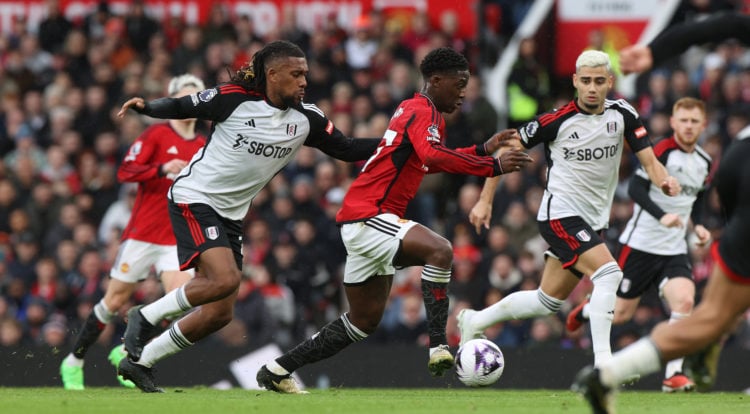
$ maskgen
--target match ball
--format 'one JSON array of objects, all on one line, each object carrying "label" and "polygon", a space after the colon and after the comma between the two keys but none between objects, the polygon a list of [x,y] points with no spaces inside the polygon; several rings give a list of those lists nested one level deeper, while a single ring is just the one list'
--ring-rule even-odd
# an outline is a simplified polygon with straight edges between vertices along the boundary
[{"label": "match ball", "polygon": [[490,385],[496,382],[501,376],[504,370],[504,357],[502,352],[496,344],[486,339],[474,339],[467,342],[458,349],[456,356],[456,374],[459,380],[464,384],[470,387],[482,387]]}]

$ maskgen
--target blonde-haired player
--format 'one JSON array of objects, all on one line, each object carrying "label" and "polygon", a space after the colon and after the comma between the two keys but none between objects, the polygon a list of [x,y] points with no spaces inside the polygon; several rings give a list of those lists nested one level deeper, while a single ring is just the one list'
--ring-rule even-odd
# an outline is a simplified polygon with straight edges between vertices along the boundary
[{"label": "blonde-haired player", "polygon": [[[515,292],[481,311],[466,309],[458,315],[461,343],[481,335],[483,330],[499,322],[512,319],[527,319],[556,313],[584,275],[589,275],[594,287],[591,297],[590,321],[595,364],[599,365],[611,358],[610,334],[617,289],[622,278],[622,271],[600,236],[600,232],[608,227],[611,206],[618,181],[618,171],[625,141],[640,160],[650,180],[662,189],[665,194],[674,195],[680,192],[679,183],[672,177],[654,155],[646,130],[634,108],[624,100],[608,100],[607,96],[613,86],[614,80],[608,55],[600,51],[588,50],[579,55],[572,80],[578,97],[558,109],[541,115],[519,128],[522,145],[527,148],[544,143],[548,169],[546,186],[537,218],[541,234],[549,246],[539,289]],[[489,223],[493,195],[498,179],[492,178],[486,180],[480,199],[470,213],[470,219],[477,229]]]},{"label": "blonde-haired player", "polygon": [[[621,244],[618,262],[623,268],[624,277],[618,290],[613,323],[617,325],[628,322],[635,312],[641,297],[651,286],[658,287],[659,295],[665,300],[670,312],[669,320],[673,323],[686,317],[693,311],[695,291],[686,237],[691,219],[698,246],[705,246],[711,239],[710,233],[700,222],[704,192],[711,167],[711,157],[698,146],[698,140],[706,127],[706,111],[704,102],[690,96],[678,100],[674,105],[670,123],[675,135],[658,142],[653,149],[657,157],[680,183],[682,190],[676,197],[667,197],[649,181],[642,169],[637,170],[629,184],[629,194],[634,203],[634,211],[619,239]],[[678,358],[666,364],[662,388],[664,392],[692,391],[696,384],[682,372],[683,358]],[[585,300],[568,315],[566,326],[569,331],[575,331],[588,317],[590,305]]]}]

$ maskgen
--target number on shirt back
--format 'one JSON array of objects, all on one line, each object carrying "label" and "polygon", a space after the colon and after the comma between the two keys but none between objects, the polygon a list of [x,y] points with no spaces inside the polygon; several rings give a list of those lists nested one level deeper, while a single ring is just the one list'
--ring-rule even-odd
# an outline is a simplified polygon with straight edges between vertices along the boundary
[{"label": "number on shirt back", "polygon": [[384,145],[379,145],[374,153],[367,161],[360,171],[364,172],[366,170],[371,161],[377,157],[384,147],[392,145],[393,142],[397,135],[397,132],[389,129],[384,133],[383,137]]}]

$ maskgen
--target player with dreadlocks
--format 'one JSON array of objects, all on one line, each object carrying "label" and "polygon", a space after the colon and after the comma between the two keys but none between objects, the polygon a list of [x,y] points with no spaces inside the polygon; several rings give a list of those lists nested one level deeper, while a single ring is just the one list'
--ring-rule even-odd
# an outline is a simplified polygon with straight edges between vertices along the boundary
[{"label": "player with dreadlocks", "polygon": [[427,54],[420,66],[425,83],[423,90],[398,106],[377,149],[351,185],[336,218],[347,253],[343,282],[350,310],[326,325],[317,333],[277,359],[264,365],[257,374],[258,385],[282,393],[301,393],[290,373],[304,366],[332,356],[354,343],[362,340],[375,331],[382,317],[389,295],[395,269],[411,266],[424,266],[421,275],[422,291],[427,315],[430,344],[428,368],[432,375],[439,376],[453,366],[453,357],[448,349],[445,331],[448,313],[447,285],[450,279],[453,254],[450,242],[423,225],[403,218],[408,203],[415,196],[425,173],[445,172],[490,177],[518,170],[532,159],[526,153],[513,150],[505,152],[498,159],[489,155],[519,139],[516,130],[507,130],[494,135],[484,144],[452,150],[444,146],[445,122],[441,113],[451,113],[459,109],[469,80],[468,63],[464,57],[450,48],[438,48]]},{"label": "player with dreadlocks", "polygon": [[[179,98],[166,97],[147,102],[140,98],[129,99],[118,114],[122,118],[129,108],[150,117],[171,119],[198,118],[212,121],[211,133],[206,144],[176,176],[167,194],[172,228],[176,236],[180,270],[195,269],[195,276],[186,284],[147,306],[131,308],[124,343],[128,356],[119,363],[118,371],[123,377],[132,381],[144,392],[164,392],[155,385],[151,368],[156,362],[182,350],[223,327],[231,321],[241,274],[242,252],[242,221],[258,192],[283,168],[292,160],[302,145],[312,146],[335,158],[346,161],[364,160],[371,155],[379,143],[378,139],[354,139],[345,137],[315,105],[303,103],[308,67],[304,53],[298,46],[286,41],[275,41],[268,44],[254,56],[251,64],[243,67],[233,75],[230,82]],[[156,327],[166,318],[184,313],[200,305],[197,310],[181,318],[166,331],[147,344],[156,333]]]}]

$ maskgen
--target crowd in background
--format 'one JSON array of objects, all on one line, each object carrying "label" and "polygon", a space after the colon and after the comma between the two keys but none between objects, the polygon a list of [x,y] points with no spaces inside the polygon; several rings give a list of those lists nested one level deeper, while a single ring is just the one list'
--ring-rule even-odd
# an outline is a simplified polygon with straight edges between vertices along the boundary
[{"label": "crowd in background", "polygon": [[[131,142],[154,120],[132,113],[120,120],[113,116],[128,97],[161,98],[171,77],[190,72],[212,85],[227,81],[231,72],[247,61],[267,41],[287,38],[305,50],[310,68],[305,100],[319,106],[342,132],[353,137],[381,137],[396,106],[422,87],[416,68],[424,55],[435,47],[451,46],[469,57],[474,75],[481,74],[487,36],[467,40],[456,35],[455,16],[447,15],[433,28],[426,14],[416,13],[407,26],[376,11],[360,18],[349,32],[341,27],[335,13],[320,27],[309,33],[296,28],[291,14],[273,31],[259,37],[249,16],[234,16],[218,2],[204,25],[188,25],[176,16],[157,22],[141,2],[135,2],[126,15],[113,15],[104,2],[82,21],[68,21],[54,2],[39,26],[31,28],[23,17],[15,16],[8,31],[0,34],[0,325],[0,346],[52,346],[66,348],[103,292],[135,194],[135,185],[116,182],[116,170]],[[245,221],[243,274],[233,322],[212,338],[230,346],[256,347],[272,341],[284,348],[300,341],[346,309],[340,286],[345,253],[334,218],[348,185],[362,165],[337,162],[305,146],[295,159],[259,194]],[[455,258],[451,285],[452,309],[448,327],[451,346],[459,343],[454,317],[463,307],[482,308],[519,289],[537,289],[546,245],[539,236],[535,219],[544,185],[546,165],[541,148],[530,151],[535,163],[521,172],[506,175],[495,196],[492,227],[478,235],[468,221],[468,212],[477,200],[483,183],[478,178],[441,174],[428,175],[406,215],[438,231],[453,243]],[[735,133],[750,121],[750,51],[731,41],[690,51],[685,58],[640,77],[637,97],[631,100],[641,114],[653,143],[670,134],[668,120],[673,102],[683,96],[697,96],[708,103],[709,127],[701,142],[716,164]],[[369,342],[427,344],[426,325],[420,290],[420,267],[398,271],[384,320]],[[586,327],[573,333],[564,331],[564,314],[586,296],[591,284],[581,283],[559,315],[496,325],[487,334],[502,347],[591,347]],[[549,39],[527,39],[509,81],[533,100],[539,113],[572,99],[570,79],[556,80],[537,52]],[[448,147],[461,147],[483,142],[498,128],[498,115],[484,96],[480,76],[471,77],[462,110],[446,116]],[[649,331],[665,314],[656,294],[644,298],[631,323],[613,328],[613,341],[617,349]],[[626,184],[637,165],[633,156],[625,155],[606,241],[615,252],[619,233],[633,211]],[[709,275],[711,264],[706,248],[692,248],[693,272],[699,287]],[[148,303],[163,294],[155,274],[140,285],[133,303]],[[718,236],[723,224],[716,195],[710,192],[704,224]],[[507,24],[495,26],[494,44],[501,48],[516,9],[499,1]],[[121,319],[108,327],[98,341],[107,348],[119,342],[124,326]],[[749,323],[743,319],[731,341],[750,347]],[[675,19],[694,18],[704,1],[688,1]],[[515,125],[524,121],[523,112],[510,121]],[[198,128],[207,134],[211,125],[201,122]]]}]

